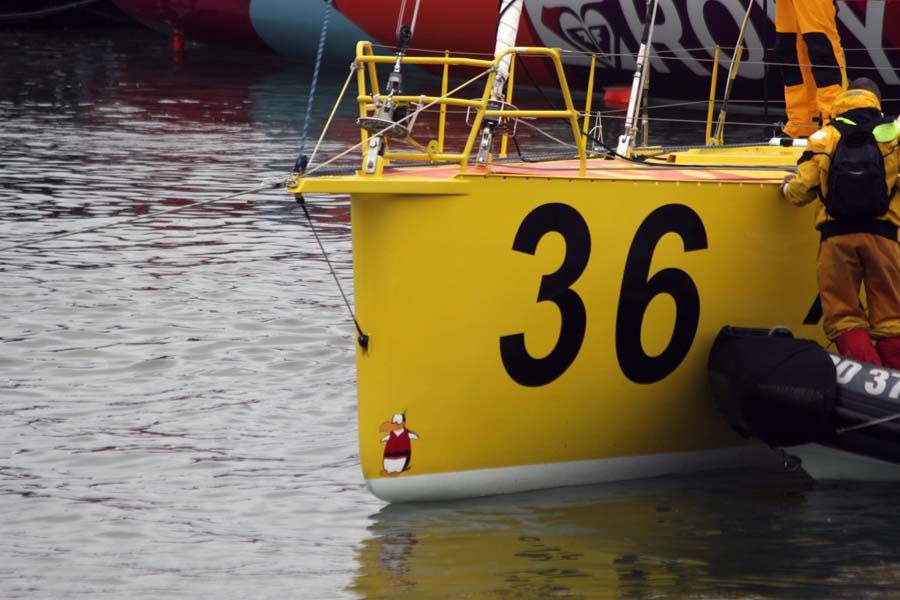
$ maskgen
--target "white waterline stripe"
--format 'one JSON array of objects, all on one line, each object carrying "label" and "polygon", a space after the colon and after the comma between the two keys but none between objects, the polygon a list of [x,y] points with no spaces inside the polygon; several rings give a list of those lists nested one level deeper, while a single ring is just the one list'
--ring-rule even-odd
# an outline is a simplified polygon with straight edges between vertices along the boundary
[{"label": "white waterline stripe", "polygon": [[408,475],[367,480],[367,486],[374,495],[388,502],[407,502],[448,500],[560,487],[620,481],[727,468],[737,468],[753,465],[780,463],[780,457],[769,447],[758,444],[731,448],[598,459],[420,475]]}]

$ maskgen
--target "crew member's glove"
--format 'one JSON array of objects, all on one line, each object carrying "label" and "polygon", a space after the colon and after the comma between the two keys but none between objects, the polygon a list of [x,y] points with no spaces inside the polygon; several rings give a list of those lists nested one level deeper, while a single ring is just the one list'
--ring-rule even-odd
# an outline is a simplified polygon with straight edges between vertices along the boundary
[{"label": "crew member's glove", "polygon": [[796,178],[796,175],[790,174],[784,177],[783,183],[781,187],[782,194],[786,196],[789,184],[792,180]]}]

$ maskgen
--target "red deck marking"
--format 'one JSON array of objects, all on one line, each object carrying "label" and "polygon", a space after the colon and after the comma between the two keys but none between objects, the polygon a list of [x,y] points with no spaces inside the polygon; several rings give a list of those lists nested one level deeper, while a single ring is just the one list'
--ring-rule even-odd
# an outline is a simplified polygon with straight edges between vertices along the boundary
[{"label": "red deck marking", "polygon": [[[684,181],[691,182],[714,181],[729,181],[733,182],[748,181],[757,182],[780,181],[787,171],[767,169],[733,169],[712,167],[708,168],[702,167],[655,166],[635,167],[624,161],[591,161],[586,175],[588,179],[651,181]],[[514,163],[495,164],[488,168],[470,168],[464,176],[499,175],[563,178],[579,178],[579,164],[577,160],[543,162],[538,164]],[[449,179],[459,174],[459,168],[456,164],[438,167],[407,167],[389,168],[385,170],[385,176],[411,176],[432,179]]]}]

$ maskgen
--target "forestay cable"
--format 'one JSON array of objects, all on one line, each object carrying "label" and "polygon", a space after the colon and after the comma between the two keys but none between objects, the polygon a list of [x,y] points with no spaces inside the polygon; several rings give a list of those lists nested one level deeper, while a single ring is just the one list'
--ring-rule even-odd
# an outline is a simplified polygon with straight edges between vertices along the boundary
[{"label": "forestay cable", "polygon": [[318,245],[330,272],[336,284],[357,331],[358,335],[357,340],[363,350],[368,350],[369,336],[363,332],[354,312],[340,282],[322,242],[316,230],[304,198],[302,195],[298,195],[296,200],[302,208]]},{"label": "forestay cable", "polygon": [[[330,13],[332,6],[332,0],[326,0],[325,10],[317,50],[316,60],[309,94],[306,113],[302,130],[300,151],[297,161],[298,166],[303,160],[304,152],[316,91],[318,78],[321,67]],[[295,166],[295,170],[299,170]]]}]

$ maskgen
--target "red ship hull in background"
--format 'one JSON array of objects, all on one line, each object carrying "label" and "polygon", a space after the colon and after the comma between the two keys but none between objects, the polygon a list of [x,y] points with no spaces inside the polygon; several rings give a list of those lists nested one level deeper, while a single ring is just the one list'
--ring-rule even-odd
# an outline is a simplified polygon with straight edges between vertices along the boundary
[{"label": "red ship hull in background", "polygon": [[[182,31],[190,40],[268,50],[296,58],[313,60],[325,4],[320,0],[114,0],[123,10],[159,30]],[[588,53],[601,53],[601,86],[629,82],[641,32],[645,0],[526,0],[518,44],[558,47],[570,52],[564,61],[574,67],[589,65]],[[652,86],[654,95],[681,98],[704,98],[707,93],[715,45],[727,47],[735,41],[747,0],[660,0],[655,32]],[[877,0],[846,0],[838,2],[838,23],[851,77],[868,75],[883,85],[886,99],[900,98],[900,3]],[[413,43],[413,48],[478,53],[492,53],[497,5],[478,0],[421,0]],[[395,43],[398,13],[404,0],[335,0],[329,25],[326,59],[344,65],[352,55],[355,40],[362,36],[389,47]],[[745,41],[747,50],[736,88],[736,97],[761,99],[767,90],[776,98],[780,76],[765,67],[765,48],[773,45],[774,0],[757,0]],[[415,0],[407,0],[405,22],[411,21]],[[719,61],[727,68],[731,53],[723,51]],[[545,80],[548,73],[532,69],[536,79]]]}]

